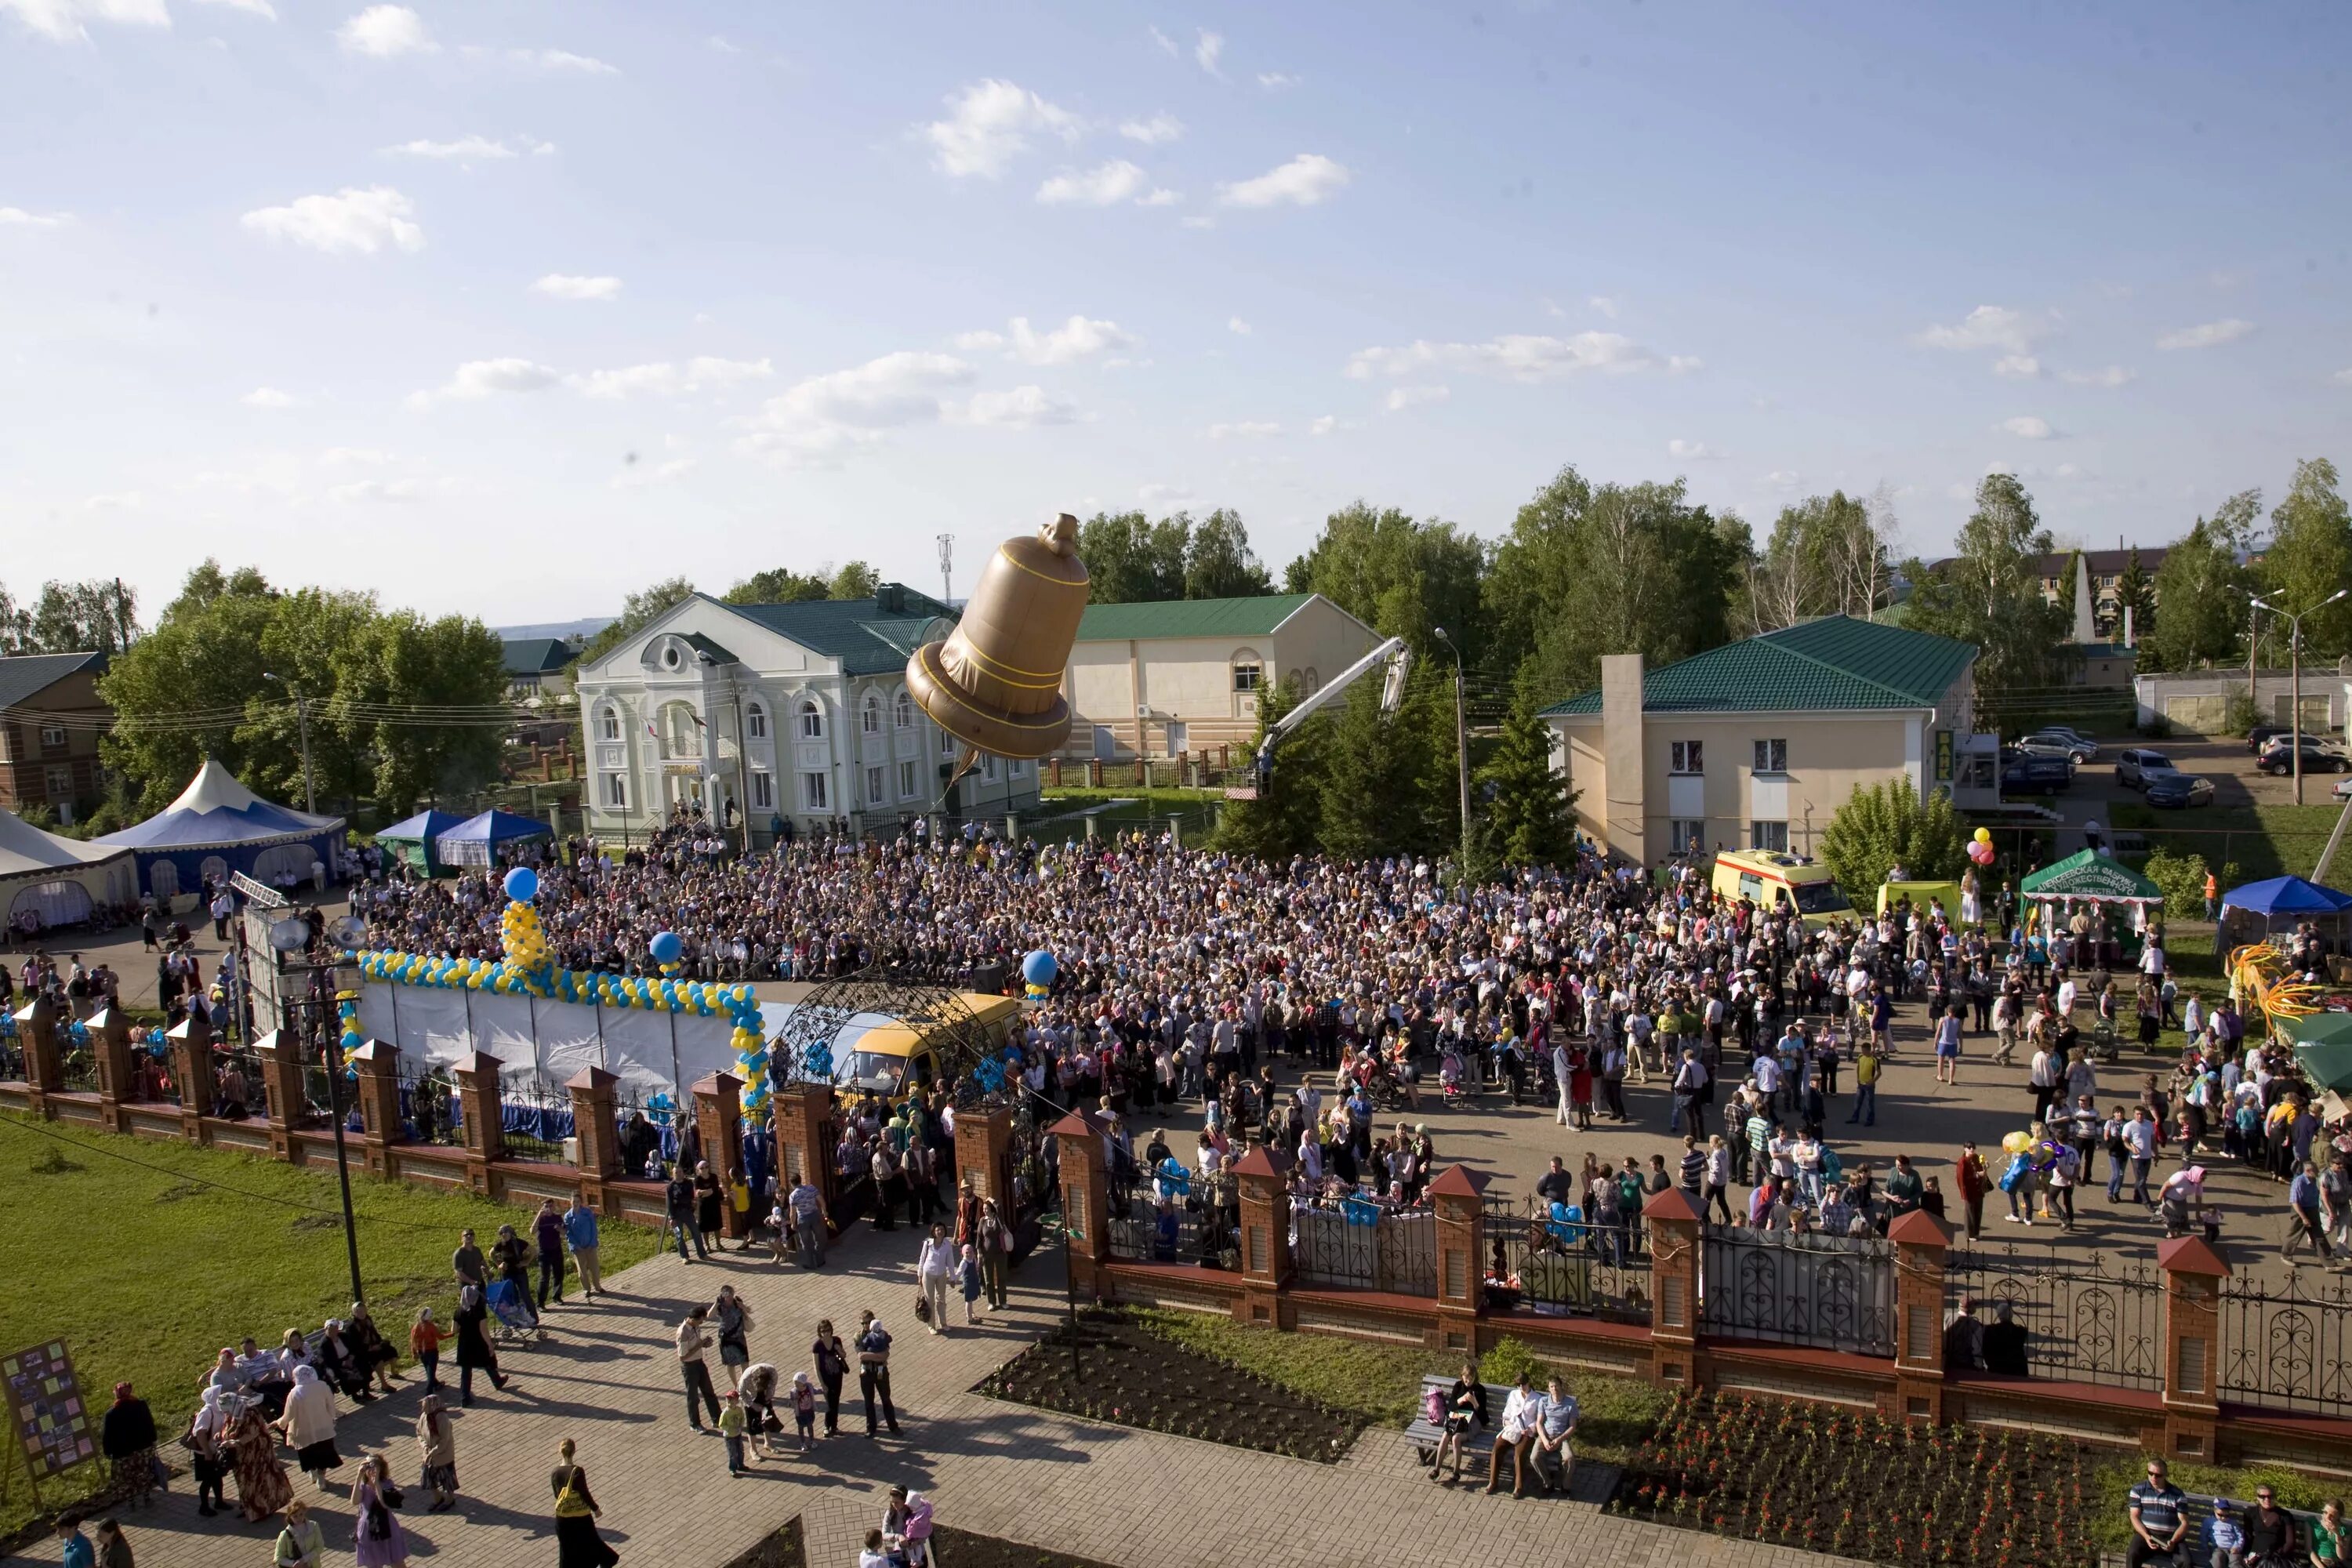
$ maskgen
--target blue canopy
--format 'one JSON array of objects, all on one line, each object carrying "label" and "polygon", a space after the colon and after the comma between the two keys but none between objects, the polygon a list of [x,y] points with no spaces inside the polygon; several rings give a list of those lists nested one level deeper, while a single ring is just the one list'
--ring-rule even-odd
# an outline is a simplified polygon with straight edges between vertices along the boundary
[{"label": "blue canopy", "polygon": [[435,808],[424,811],[379,831],[376,836],[379,840],[388,839],[429,844],[459,826],[463,821],[453,814]]},{"label": "blue canopy", "polygon": [[437,857],[446,864],[488,865],[497,846],[535,838],[551,838],[553,831],[549,825],[494,808],[473,816],[439,835],[433,842]]},{"label": "blue canopy", "polygon": [[243,872],[261,881],[284,886],[311,879],[314,863],[331,871],[345,833],[343,818],[310,816],[257,797],[215,760],[208,759],[185,791],[167,808],[143,823],[96,840],[99,845],[134,851],[144,888],[163,900],[196,890],[205,880],[225,881],[230,872]]},{"label": "blue canopy", "polygon": [[2352,907],[2352,895],[2312,883],[2299,877],[2284,876],[2247,884],[2229,891],[2221,900],[2224,909],[2237,909],[2265,917],[2295,918],[2339,913]]}]

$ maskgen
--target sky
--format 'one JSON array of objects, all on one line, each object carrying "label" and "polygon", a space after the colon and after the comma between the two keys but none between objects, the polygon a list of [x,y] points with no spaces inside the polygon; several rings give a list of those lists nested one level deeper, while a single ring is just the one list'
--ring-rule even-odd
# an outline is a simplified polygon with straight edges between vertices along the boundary
[{"label": "sky", "polygon": [[2236,489],[2281,493],[2298,458],[2352,458],[2351,9],[2336,4],[1627,4],[952,5],[594,0],[0,0],[0,584],[119,574],[153,612],[204,557],[504,625],[614,613],[629,589],[681,573],[713,593],[758,569],[864,560],[918,587],[939,584],[937,534],[953,534],[957,595],[996,541],[1062,511],[1236,508],[1275,573],[1357,498],[1496,535],[1563,464],[1599,480],[1671,479],[1765,531],[1781,506],[1817,490],[1888,490],[1906,553],[1942,554],[1989,468],[2018,472],[2062,541],[2160,544]]}]

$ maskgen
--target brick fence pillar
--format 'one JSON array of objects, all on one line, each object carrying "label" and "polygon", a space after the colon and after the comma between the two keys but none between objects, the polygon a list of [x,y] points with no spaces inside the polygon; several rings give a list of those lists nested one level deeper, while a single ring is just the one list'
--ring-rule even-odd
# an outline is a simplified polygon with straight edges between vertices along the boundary
[{"label": "brick fence pillar", "polygon": [[608,1217],[619,1218],[618,1205],[608,1202],[606,1185],[622,1174],[617,1121],[617,1077],[593,1065],[583,1068],[566,1085],[572,1105],[579,1174],[585,1202],[591,1209]]},{"label": "brick fence pillar", "polygon": [[1059,1140],[1058,1174],[1063,1189],[1062,1200],[1074,1293],[1099,1301],[1110,1299],[1115,1292],[1108,1268],[1109,1257],[1108,1232],[1108,1201],[1101,1125],[1091,1111],[1078,1109],[1056,1122],[1048,1131]]},{"label": "brick fence pillar", "polygon": [[1941,1319],[1946,1289],[1946,1261],[1953,1233],[1945,1222],[1923,1210],[1914,1210],[1895,1219],[1886,1233],[1895,1250],[1895,1416],[1943,1426],[1944,1370]]},{"label": "brick fence pillar", "polygon": [[504,1157],[501,1060],[486,1053],[475,1051],[456,1064],[460,1114],[467,1153],[467,1183],[470,1190],[488,1195],[490,1192],[489,1165]]},{"label": "brick fence pillar", "polygon": [[1489,1179],[1485,1173],[1456,1163],[1437,1175],[1427,1189],[1437,1217],[1437,1297],[1440,1317],[1438,1350],[1475,1354],[1477,1348],[1477,1321],[1482,1311],[1485,1248],[1483,1194]]},{"label": "brick fence pillar", "polygon": [[102,1126],[117,1134],[129,1131],[122,1107],[138,1100],[129,1034],[129,1024],[121,1009],[108,1005],[85,1022],[96,1063]]},{"label": "brick fence pillar", "polygon": [[292,1131],[306,1120],[307,1106],[303,1071],[298,1039],[283,1031],[271,1030],[255,1043],[267,1103],[267,1126],[273,1157],[285,1162],[293,1160]]},{"label": "brick fence pillar", "polygon": [[1242,1271],[1248,1289],[1234,1304],[1234,1316],[1242,1321],[1279,1327],[1282,1320],[1280,1292],[1291,1281],[1293,1266],[1289,1239],[1290,1205],[1286,1187],[1293,1159],[1278,1149],[1253,1145],[1233,1166],[1239,1194]]},{"label": "brick fence pillar", "polygon": [[63,1070],[56,1037],[57,1008],[45,994],[14,1014],[24,1058],[30,1107],[37,1117],[54,1121],[56,1112],[47,1102],[47,1096],[61,1091]]},{"label": "brick fence pillar", "polygon": [[364,1169],[380,1179],[390,1180],[394,1173],[389,1153],[390,1147],[404,1141],[404,1123],[400,1110],[398,1075],[399,1048],[393,1042],[372,1038],[345,1058],[358,1071],[357,1104],[362,1115]]},{"label": "brick fence pillar", "polygon": [[2165,1450],[2171,1458],[2210,1464],[2216,1463],[2216,1428],[2219,1414],[2220,1304],[2222,1281],[2233,1272],[2226,1258],[2199,1235],[2169,1238],[2158,1246],[2158,1262],[2165,1276],[2163,1396]]},{"label": "brick fence pillar", "polygon": [[1705,1227],[1703,1212],[1686,1191],[1677,1186],[1650,1196],[1642,1210],[1649,1229],[1653,1277],[1651,1380],[1664,1386],[1696,1390],[1700,1386],[1698,1317],[1700,1246]]},{"label": "brick fence pillar", "polygon": [[1013,1121],[1011,1110],[999,1107],[957,1110],[953,1146],[955,1163],[954,1185],[959,1193],[966,1186],[996,1204],[999,1214],[1010,1219],[1014,1211],[1008,1168]]},{"label": "brick fence pillar", "polygon": [[201,1009],[192,1009],[180,1024],[173,1026],[167,1034],[173,1054],[173,1074],[181,1090],[183,1136],[193,1144],[203,1143],[202,1121],[213,1112],[217,1091],[214,1069],[211,1030],[207,1015]]},{"label": "brick fence pillar", "polygon": [[830,1086],[801,1083],[772,1095],[780,1192],[787,1192],[804,1176],[824,1194],[828,1214],[834,1214],[840,1189],[833,1151],[832,1121],[834,1093]]},{"label": "brick fence pillar", "polygon": [[718,1072],[705,1078],[692,1086],[693,1106],[705,1161],[709,1163],[722,1188],[722,1237],[740,1239],[748,1233],[748,1216],[736,1209],[732,1201],[731,1185],[742,1170],[740,1096],[744,1080],[730,1073]]}]

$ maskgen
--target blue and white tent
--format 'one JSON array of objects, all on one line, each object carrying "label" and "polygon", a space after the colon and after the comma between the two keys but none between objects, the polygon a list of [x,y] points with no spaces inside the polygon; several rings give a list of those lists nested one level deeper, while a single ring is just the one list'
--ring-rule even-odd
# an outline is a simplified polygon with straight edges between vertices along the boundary
[{"label": "blue and white tent", "polygon": [[315,867],[333,868],[336,851],[345,839],[345,819],[309,815],[265,801],[247,789],[218,762],[208,758],[194,780],[170,807],[135,826],[95,840],[98,845],[133,851],[142,889],[163,900],[200,891],[206,879],[221,880],[239,871],[257,881],[280,889],[312,881]]},{"label": "blue and white tent", "polygon": [[488,867],[498,850],[511,845],[553,837],[550,825],[492,807],[438,834],[433,841],[436,857],[445,866]]}]

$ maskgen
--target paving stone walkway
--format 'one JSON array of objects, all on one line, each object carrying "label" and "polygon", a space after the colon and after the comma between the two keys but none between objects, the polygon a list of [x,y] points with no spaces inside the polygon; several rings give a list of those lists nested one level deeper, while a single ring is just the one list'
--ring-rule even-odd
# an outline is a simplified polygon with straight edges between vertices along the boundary
[{"label": "paving stone walkway", "polygon": [[[548,1476],[561,1437],[574,1439],[622,1562],[647,1568],[717,1568],[796,1512],[803,1518],[811,1568],[848,1568],[896,1483],[932,1493],[943,1522],[1133,1568],[1197,1568],[1203,1564],[1312,1568],[1367,1556],[1426,1564],[1570,1562],[1659,1568],[1810,1568],[1833,1560],[1603,1516],[1594,1498],[1517,1500],[1432,1484],[1413,1465],[1400,1431],[1370,1430],[1339,1465],[1324,1465],[1046,1414],[965,1392],[1046,1327],[1063,1305],[1059,1254],[1048,1249],[1022,1268],[1010,1310],[979,1328],[934,1336],[912,1317],[914,1232],[858,1229],[814,1276],[732,1253],[688,1266],[668,1253],[627,1270],[610,1301],[551,1310],[546,1347],[507,1353],[513,1386],[456,1414],[463,1497],[457,1512],[426,1515],[415,1497],[404,1515],[414,1563],[477,1568],[554,1564]],[[841,1436],[821,1441],[812,1457],[758,1466],[751,1479],[730,1479],[719,1438],[694,1435],[686,1422],[672,1340],[676,1322],[730,1282],[753,1308],[752,1354],[790,1373],[803,1366],[815,1321],[829,1316],[847,1337],[862,1307],[876,1310],[897,1338],[892,1369],[904,1436],[867,1440],[853,1383]],[[185,1479],[156,1510],[120,1514],[142,1568],[252,1568],[268,1561],[276,1528],[196,1516]],[[384,1447],[404,1485],[416,1475],[412,1431],[422,1383],[413,1373],[396,1395],[346,1412],[337,1438],[346,1458]],[[331,1563],[350,1563],[353,1517],[346,1489],[322,1505]],[[1580,1477],[1580,1494],[1606,1484],[1598,1473]],[[53,1543],[21,1560],[54,1563]]]}]

